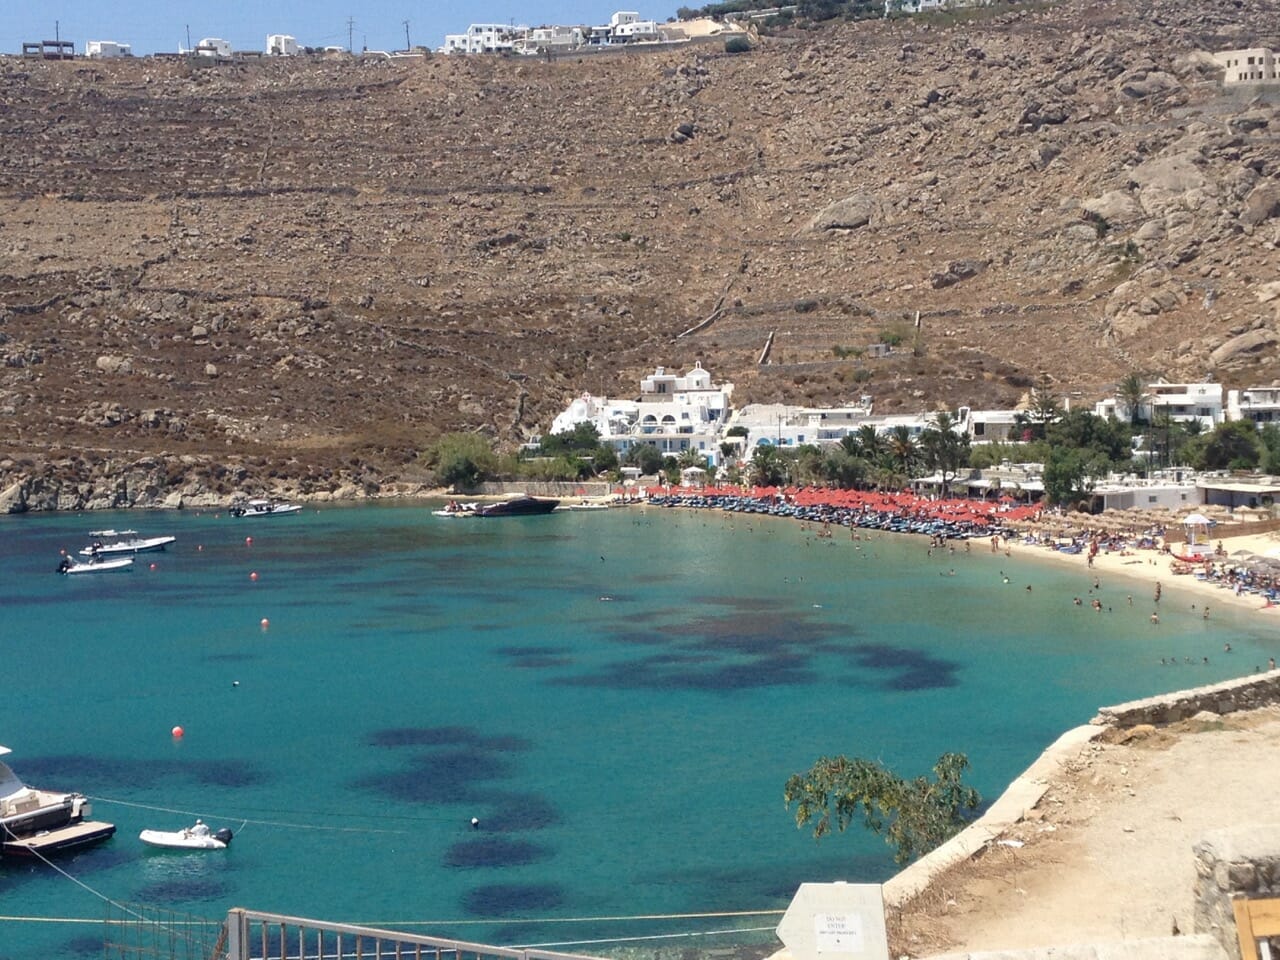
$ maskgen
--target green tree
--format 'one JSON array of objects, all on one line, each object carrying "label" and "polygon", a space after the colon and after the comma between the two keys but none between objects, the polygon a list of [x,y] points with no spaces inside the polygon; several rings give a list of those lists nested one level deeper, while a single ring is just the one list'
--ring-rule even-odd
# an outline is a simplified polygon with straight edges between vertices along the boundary
[{"label": "green tree", "polygon": [[825,478],[839,487],[847,489],[861,485],[866,479],[868,468],[865,460],[858,456],[849,453],[843,442],[826,450],[822,467]]},{"label": "green tree", "polygon": [[771,444],[758,444],[755,449],[750,464],[749,473],[752,483],[761,486],[780,486],[786,483],[789,471],[789,464],[779,449]]},{"label": "green tree", "polygon": [[440,485],[463,490],[472,489],[480,481],[492,475],[496,468],[498,459],[486,438],[475,433],[449,433],[441,436],[426,451],[426,461],[433,470]]},{"label": "green tree", "polygon": [[646,443],[640,443],[632,446],[627,452],[624,460],[626,464],[638,467],[643,475],[657,475],[663,468],[664,458],[661,452],[653,445]]},{"label": "green tree", "polygon": [[1118,383],[1116,396],[1124,405],[1129,413],[1129,422],[1131,427],[1136,427],[1140,420],[1141,406],[1148,398],[1143,377],[1138,372],[1131,372]]},{"label": "green tree", "polygon": [[1026,439],[1045,439],[1047,425],[1057,419],[1061,413],[1060,403],[1052,388],[1052,383],[1046,375],[1041,376],[1032,390],[1028,410],[1015,416],[1015,421],[1026,428]]},{"label": "green tree", "polygon": [[1044,465],[1044,482],[1046,498],[1052,503],[1059,504],[1076,502],[1089,496],[1098,477],[1105,476],[1112,464],[1106,457],[1095,450],[1060,446],[1052,446]]},{"label": "green tree", "polygon": [[1263,448],[1256,425],[1252,420],[1239,420],[1221,423],[1208,435],[1201,454],[1202,461],[1198,466],[1203,469],[1255,469],[1262,458]]},{"label": "green tree", "polygon": [[841,833],[859,816],[868,830],[885,837],[887,843],[895,848],[895,863],[905,863],[932,850],[960,830],[968,822],[981,801],[978,792],[961,781],[969,763],[965,754],[944,753],[933,766],[934,778],[902,779],[877,761],[840,756],[819,759],[809,771],[791,776],[784,786],[784,799],[788,807],[796,803],[796,821],[798,828],[813,823],[815,838],[827,835],[833,827]]},{"label": "green tree", "polygon": [[546,455],[553,456],[568,452],[577,453],[592,453],[599,447],[600,435],[598,429],[592,422],[581,422],[569,430],[543,437],[540,444],[541,451]]},{"label": "green tree", "polygon": [[934,414],[931,424],[922,433],[920,439],[920,453],[926,469],[940,473],[942,480],[942,492],[944,496],[949,495],[951,481],[955,479],[960,469],[968,465],[970,453],[970,440],[967,433],[956,433],[954,417],[946,410]]},{"label": "green tree", "polygon": [[904,425],[897,425],[891,429],[886,440],[887,454],[892,466],[899,472],[909,478],[913,468],[918,463],[918,453],[915,441],[910,432],[909,428]]},{"label": "green tree", "polygon": [[1131,455],[1131,435],[1127,426],[1112,419],[1100,417],[1086,410],[1072,410],[1062,414],[1045,428],[1045,438],[1051,447],[1064,447],[1089,450],[1104,457],[1110,462],[1117,464],[1128,461]]}]

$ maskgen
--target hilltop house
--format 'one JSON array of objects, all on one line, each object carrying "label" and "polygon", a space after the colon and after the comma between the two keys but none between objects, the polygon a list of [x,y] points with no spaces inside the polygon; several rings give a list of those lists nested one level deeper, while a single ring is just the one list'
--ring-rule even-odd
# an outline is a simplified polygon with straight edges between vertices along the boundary
[{"label": "hilltop house", "polygon": [[1280,421],[1280,386],[1267,386],[1228,391],[1227,418],[1233,420],[1250,420],[1259,425]]},{"label": "hilltop house", "polygon": [[267,35],[265,50],[267,56],[296,56],[300,54],[301,50],[299,43],[292,35]]},{"label": "hilltop house", "polygon": [[229,60],[232,56],[232,47],[229,41],[223,39],[209,37],[200,40],[194,50],[195,55]]},{"label": "hilltop house", "polygon": [[1249,48],[1219,52],[1213,55],[1215,60],[1225,71],[1223,81],[1226,85],[1245,83],[1264,83],[1280,81],[1279,66],[1276,55],[1270,48]]},{"label": "hilltop house", "polygon": [[602,443],[612,446],[621,457],[634,446],[644,443],[653,446],[665,455],[677,456],[688,450],[697,451],[714,467],[720,460],[719,444],[721,431],[728,417],[733,384],[713,384],[710,374],[698,363],[682,377],[660,367],[641,381],[641,394],[639,400],[620,400],[583,394],[552,421],[551,433],[563,433],[586,421],[595,425]]},{"label": "hilltop house", "polygon": [[[1145,385],[1145,395],[1138,409],[1138,419],[1153,422],[1166,414],[1172,422],[1199,421],[1205,429],[1212,429],[1224,421],[1223,387],[1216,383],[1167,383],[1161,379]],[[1097,402],[1094,409],[1095,415],[1123,420],[1130,420],[1131,411],[1123,398],[1111,397]]]},{"label": "hilltop house", "polygon": [[132,56],[131,45],[111,41],[91,40],[85,42],[85,57],[91,59],[104,59],[128,57]]},{"label": "hilltop house", "polygon": [[516,26],[507,24],[481,23],[472,23],[464,34],[450,34],[445,36],[444,46],[439,51],[446,54],[467,54],[513,52],[518,41],[526,37],[529,31],[527,26]]}]

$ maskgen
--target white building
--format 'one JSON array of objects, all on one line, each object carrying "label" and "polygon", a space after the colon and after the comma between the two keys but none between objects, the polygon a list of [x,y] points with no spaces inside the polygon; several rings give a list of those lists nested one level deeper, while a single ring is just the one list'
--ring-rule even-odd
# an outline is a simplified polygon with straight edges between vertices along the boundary
[{"label": "white building", "polygon": [[[1199,421],[1205,429],[1211,429],[1223,422],[1225,414],[1222,384],[1212,383],[1169,383],[1159,380],[1144,386],[1145,395],[1138,409],[1138,418],[1150,423],[1166,414],[1174,422]],[[1131,410],[1122,398],[1112,397],[1098,402],[1094,409],[1095,415],[1129,421]]]},{"label": "white building", "polygon": [[1280,78],[1276,54],[1270,48],[1249,48],[1219,52],[1214,55],[1214,59],[1224,70],[1224,84],[1277,82]]},{"label": "white building", "polygon": [[637,20],[614,26],[611,32],[611,42],[617,43],[640,42],[650,42],[660,40],[661,36],[657,22],[652,20]]},{"label": "white building", "polygon": [[925,11],[944,8],[949,5],[948,0],[885,0],[884,7],[886,16],[896,13],[915,14]]},{"label": "white building", "polygon": [[583,394],[552,422],[551,434],[562,433],[588,421],[596,427],[602,441],[623,455],[634,446],[644,444],[652,445],[665,455],[677,456],[688,450],[697,451],[714,467],[720,460],[719,442],[729,415],[732,384],[715,384],[700,362],[682,376],[670,373],[662,366],[641,381],[640,400],[620,400]]},{"label": "white building", "polygon": [[527,26],[514,26],[507,24],[471,24],[465,33],[445,35],[445,44],[438,51],[442,53],[449,54],[461,53],[466,54],[514,52],[517,42],[525,39],[530,31]]},{"label": "white building", "polygon": [[299,43],[293,36],[274,34],[266,37],[265,53],[269,56],[296,56],[300,54],[301,50]]},{"label": "white building", "polygon": [[201,39],[198,43],[194,51],[197,55],[225,59],[230,59],[232,55],[232,48],[230,42],[223,39],[210,37]]},{"label": "white building", "polygon": [[1228,391],[1227,412],[1227,420],[1250,420],[1260,425],[1265,423],[1280,422],[1280,386],[1267,386]]},{"label": "white building", "polygon": [[531,29],[526,37],[515,42],[514,47],[515,52],[526,55],[552,54],[570,52],[582,46],[585,41],[583,28],[579,26],[544,26]]},{"label": "white building", "polygon": [[123,44],[112,41],[90,40],[85,43],[85,56],[90,59],[102,59],[126,57],[132,56],[130,44]]}]

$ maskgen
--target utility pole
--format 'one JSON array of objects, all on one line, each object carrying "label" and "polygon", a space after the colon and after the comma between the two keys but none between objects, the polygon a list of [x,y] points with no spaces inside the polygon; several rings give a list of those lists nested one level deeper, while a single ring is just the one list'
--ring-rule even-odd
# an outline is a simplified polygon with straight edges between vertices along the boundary
[{"label": "utility pole", "polygon": [[55,43],[60,44],[60,22],[57,20],[55,20]]},{"label": "utility pole", "polygon": [[187,48],[186,52],[190,54],[192,50],[191,43],[191,38],[189,24],[186,24],[186,44]]},{"label": "utility pole", "polygon": [[409,24],[409,20],[404,20],[403,23],[405,31],[406,43],[406,52],[411,52],[412,48],[410,41]]},{"label": "utility pole", "polygon": [[348,38],[348,52],[353,53],[353,34],[354,20],[351,16],[347,18]]}]

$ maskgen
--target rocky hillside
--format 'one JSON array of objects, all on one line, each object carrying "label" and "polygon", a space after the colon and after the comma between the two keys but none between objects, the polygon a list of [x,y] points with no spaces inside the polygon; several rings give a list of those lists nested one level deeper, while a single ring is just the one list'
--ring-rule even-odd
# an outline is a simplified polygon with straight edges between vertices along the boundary
[{"label": "rocky hillside", "polygon": [[[649,366],[703,364],[739,385],[737,399],[836,402],[869,392],[882,412],[947,405],[1010,406],[1043,374],[1078,401],[1092,401],[1128,371],[1246,385],[1276,378],[1280,265],[1280,93],[1223,91],[1207,51],[1260,44],[1280,49],[1280,0],[1198,4],[1185,0],[1074,1],[981,10],[970,19],[864,22],[764,41],[749,54],[725,55],[720,46],[545,62],[439,56],[416,62],[285,60],[203,69],[156,61],[46,63],[0,58],[0,436],[0,489],[22,476],[57,475],[61,503],[155,501],[179,488],[219,495],[288,478],[314,493],[420,480],[412,455],[438,431],[470,428],[510,443],[540,432],[577,391],[629,394]],[[131,464],[146,495],[107,494],[104,482]],[[881,336],[903,341],[894,357],[872,360],[857,354]]]}]

